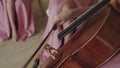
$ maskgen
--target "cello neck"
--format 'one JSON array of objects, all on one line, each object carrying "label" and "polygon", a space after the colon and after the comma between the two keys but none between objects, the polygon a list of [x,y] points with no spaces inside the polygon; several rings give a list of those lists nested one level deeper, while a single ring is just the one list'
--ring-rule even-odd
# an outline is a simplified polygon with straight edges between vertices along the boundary
[{"label": "cello neck", "polygon": [[76,19],[74,20],[72,24],[71,24],[65,29],[58,34],[58,39],[62,39],[63,38],[69,33],[72,31],[84,21],[94,14],[95,13],[105,5],[111,0],[100,0],[99,2],[85,12]]}]

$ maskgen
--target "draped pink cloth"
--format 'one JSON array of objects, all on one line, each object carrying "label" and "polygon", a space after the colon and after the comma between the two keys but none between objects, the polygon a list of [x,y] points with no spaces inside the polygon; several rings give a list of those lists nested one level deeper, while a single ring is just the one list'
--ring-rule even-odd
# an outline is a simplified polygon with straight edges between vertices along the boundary
[{"label": "draped pink cloth", "polygon": [[[15,3],[15,9],[17,22],[16,22],[18,25],[17,33],[19,38],[23,40],[24,40],[28,37],[33,35],[35,31],[34,26],[34,19],[33,12],[31,4],[31,0],[16,0]],[[11,30],[10,22],[9,21],[6,8],[7,8],[6,5],[6,0],[0,0],[0,41],[2,41],[6,40],[10,38]]]},{"label": "draped pink cloth", "polygon": [[0,0],[0,41],[3,41],[9,39],[10,35],[10,26],[7,13],[5,0]]},{"label": "draped pink cloth", "polygon": [[17,17],[18,23],[18,36],[23,40],[27,39],[25,38],[31,36],[35,33],[34,24],[34,19],[32,7],[32,3],[31,2],[33,1],[29,0],[16,0],[15,5]]}]

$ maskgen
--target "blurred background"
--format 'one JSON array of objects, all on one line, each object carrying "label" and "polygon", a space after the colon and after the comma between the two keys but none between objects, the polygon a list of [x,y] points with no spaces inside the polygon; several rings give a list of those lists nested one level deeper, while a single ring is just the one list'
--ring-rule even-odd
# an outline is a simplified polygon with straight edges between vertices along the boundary
[{"label": "blurred background", "polygon": [[[37,48],[39,45],[40,38],[45,28],[47,21],[47,17],[45,13],[48,6],[48,0],[40,0],[40,7],[39,4],[38,0],[32,0],[32,4],[34,12],[35,19],[35,23],[36,33],[35,35],[31,37],[26,39],[26,41],[18,40],[17,42],[13,42],[11,39],[4,42],[0,42],[0,68],[22,68],[23,66],[31,56]],[[32,62],[28,67],[28,68],[32,68],[34,60],[34,58]]]}]

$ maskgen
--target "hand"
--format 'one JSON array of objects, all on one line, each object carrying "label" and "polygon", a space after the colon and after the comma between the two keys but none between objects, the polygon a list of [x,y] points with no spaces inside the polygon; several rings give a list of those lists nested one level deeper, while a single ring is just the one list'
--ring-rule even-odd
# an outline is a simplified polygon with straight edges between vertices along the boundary
[{"label": "hand", "polygon": [[71,19],[74,20],[75,19],[85,11],[89,8],[91,7],[89,6],[88,6],[78,9],[80,8],[77,8],[75,3],[72,3],[75,1],[71,0],[67,2],[63,5],[60,13],[58,13],[54,19],[53,24],[59,23],[57,24],[63,24],[69,20]]},{"label": "hand", "polygon": [[74,20],[75,19],[83,13],[88,9],[91,7],[84,7],[80,9],[76,8],[78,9],[74,8],[76,9],[67,9],[61,12],[56,16],[54,21],[58,23],[63,24],[67,21],[71,19]]},{"label": "hand", "polygon": [[66,10],[62,11],[56,16],[54,21],[57,23],[62,24],[68,20],[72,17],[71,14],[72,16],[72,12],[69,8],[69,10]]}]

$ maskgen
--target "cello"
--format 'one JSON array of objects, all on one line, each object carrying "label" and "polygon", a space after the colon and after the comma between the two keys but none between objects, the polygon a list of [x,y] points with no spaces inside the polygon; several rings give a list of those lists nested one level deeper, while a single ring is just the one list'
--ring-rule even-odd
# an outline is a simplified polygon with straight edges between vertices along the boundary
[{"label": "cello", "polygon": [[[119,11],[118,11],[113,7],[110,6],[112,5],[109,5],[110,7],[103,12],[102,13],[98,12],[99,16],[92,15],[94,16],[87,20],[87,24],[86,22],[85,25],[82,29],[77,26],[73,28],[78,28],[76,32],[66,44],[57,50],[57,54],[53,55],[54,57],[55,55],[55,59],[54,59],[50,57],[48,61],[45,62],[47,68],[73,68],[71,67],[78,68],[92,68],[99,67],[111,59],[115,54],[119,52],[120,44],[120,30],[119,26],[120,24],[120,20],[119,22],[120,15]],[[68,33],[63,31],[58,35],[61,40],[61,37],[65,37],[60,35],[60,34],[65,35],[69,33],[68,31]],[[105,4],[110,1],[108,0],[102,0],[101,3],[104,3],[105,1]],[[65,30],[67,29],[71,31],[68,26]],[[115,24],[114,22],[115,20]]]},{"label": "cello", "polygon": [[[114,5],[108,5],[112,8],[106,9],[107,11],[104,10],[104,12],[100,14],[100,15],[96,17],[96,21],[94,16],[92,19],[94,18],[95,19],[91,21],[89,20],[88,19],[87,23],[84,28],[83,27],[81,31],[81,29],[76,32],[73,36],[67,43],[57,51],[62,55],[58,61],[52,66],[50,65],[51,67],[58,68],[73,68],[71,67],[78,68],[95,68],[100,67],[107,62],[118,53],[119,53],[120,47],[120,29],[119,24],[120,26],[120,19],[119,21],[120,15],[118,8],[119,9],[120,9],[120,5],[116,5],[118,7],[114,7],[116,6]],[[60,34],[65,32],[64,31],[60,33]],[[70,28],[66,28],[65,30],[68,29]],[[63,33],[62,35],[64,35]]]}]

